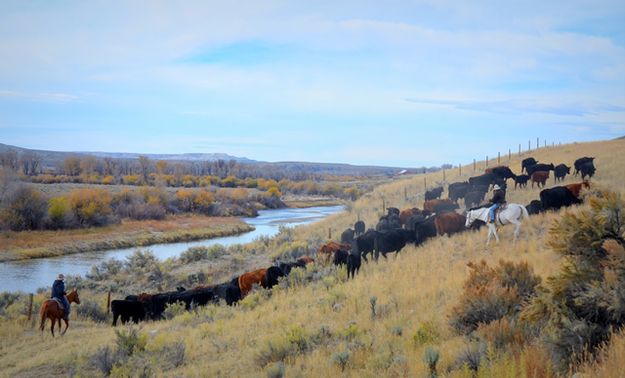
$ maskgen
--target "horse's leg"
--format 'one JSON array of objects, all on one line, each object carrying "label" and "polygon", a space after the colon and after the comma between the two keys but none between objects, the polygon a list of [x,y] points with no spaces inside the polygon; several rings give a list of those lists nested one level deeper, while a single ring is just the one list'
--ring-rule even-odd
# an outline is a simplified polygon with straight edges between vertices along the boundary
[{"label": "horse's leg", "polygon": [[51,319],[51,333],[53,337],[55,336],[54,333],[54,328],[56,323],[56,319],[52,318]]},{"label": "horse's leg", "polygon": [[[64,318],[63,321],[64,319],[65,325],[66,325],[64,330],[62,331],[61,335],[64,335],[66,332],[69,326],[69,324],[68,320]],[[59,321],[59,328],[61,328],[60,319]]]},{"label": "horse's leg", "polygon": [[488,231],[486,245],[488,246],[489,244],[492,232],[492,228],[490,224],[488,226]]},{"label": "horse's leg", "polygon": [[511,223],[515,225],[514,237],[513,239],[515,243],[518,236],[520,230],[521,224],[519,221],[515,220],[510,220],[510,224]]},{"label": "horse's leg", "polygon": [[46,317],[45,313],[45,310],[42,309],[41,314],[41,321],[40,328],[42,333],[42,335],[44,330]]}]

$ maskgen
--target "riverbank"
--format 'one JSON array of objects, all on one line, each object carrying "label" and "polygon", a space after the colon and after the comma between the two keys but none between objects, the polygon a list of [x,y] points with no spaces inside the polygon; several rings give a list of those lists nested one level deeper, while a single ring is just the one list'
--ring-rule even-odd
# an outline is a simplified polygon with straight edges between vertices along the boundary
[{"label": "riverbank", "polygon": [[59,256],[70,254],[103,250],[148,246],[153,244],[183,242],[241,234],[255,229],[237,217],[210,217],[195,215],[175,215],[160,221],[150,220],[143,221],[129,220],[123,220],[120,224],[97,228],[64,230],[56,231],[36,231],[18,232],[6,231],[0,232],[0,262]]},{"label": "riverbank", "polygon": [[280,198],[285,204],[288,208],[304,208],[319,207],[334,206],[345,205],[347,201],[335,198],[323,196],[306,196],[286,195]]}]

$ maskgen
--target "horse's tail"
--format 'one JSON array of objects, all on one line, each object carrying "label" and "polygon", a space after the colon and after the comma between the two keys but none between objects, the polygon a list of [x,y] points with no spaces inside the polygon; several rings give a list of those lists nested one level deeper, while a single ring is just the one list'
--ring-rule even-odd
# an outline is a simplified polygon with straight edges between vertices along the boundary
[{"label": "horse's tail", "polygon": [[41,322],[40,323],[40,328],[43,333],[44,329],[46,316],[47,303],[44,301],[41,306],[40,311]]},{"label": "horse's tail", "polygon": [[521,220],[527,219],[529,218],[529,214],[525,206],[521,205],[518,206],[520,206],[522,211],[522,215]]}]

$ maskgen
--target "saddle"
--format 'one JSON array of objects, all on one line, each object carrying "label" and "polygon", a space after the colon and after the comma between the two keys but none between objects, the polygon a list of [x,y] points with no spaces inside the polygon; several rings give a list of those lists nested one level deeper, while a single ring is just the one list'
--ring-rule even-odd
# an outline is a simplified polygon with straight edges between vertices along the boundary
[{"label": "saddle", "polygon": [[65,307],[62,301],[59,299],[55,297],[51,298],[51,300],[55,301],[64,312],[65,308]]}]

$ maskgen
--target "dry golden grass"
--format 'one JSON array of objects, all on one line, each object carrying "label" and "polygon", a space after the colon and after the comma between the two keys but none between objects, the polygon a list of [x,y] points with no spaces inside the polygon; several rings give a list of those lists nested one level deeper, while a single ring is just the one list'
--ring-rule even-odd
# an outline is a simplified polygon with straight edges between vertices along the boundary
[{"label": "dry golden grass", "polygon": [[[466,340],[452,331],[448,324],[449,311],[457,302],[468,272],[467,262],[484,259],[492,266],[500,259],[528,262],[543,279],[557,272],[561,261],[559,257],[545,246],[549,226],[560,213],[548,213],[533,217],[524,224],[519,242],[512,244],[512,229],[502,228],[500,245],[485,249],[485,230],[433,239],[418,247],[406,247],[397,258],[392,255],[387,261],[365,264],[355,280],[346,281],[344,269],[331,273],[314,283],[273,290],[270,297],[263,291],[253,293],[236,307],[210,306],[193,313],[185,313],[169,321],[142,324],[142,332],[149,335],[148,347],[184,339],[187,353],[185,363],[176,369],[156,372],[165,376],[217,377],[222,376],[265,376],[271,364],[263,364],[280,353],[268,351],[269,345],[289,351],[303,344],[302,351],[284,358],[286,376],[318,377],[323,376],[369,377],[392,376],[422,377],[429,373],[422,359],[426,348],[433,347],[441,353],[437,371],[444,376],[471,376],[465,371],[447,372],[466,345]],[[82,369],[88,369],[88,357],[100,346],[113,344],[114,331],[107,326],[77,322],[64,338],[52,341],[48,335],[40,345],[41,337],[26,326],[5,333],[6,323],[0,323],[3,330],[0,351],[1,374],[7,376],[36,371],[51,361],[82,361]],[[371,226],[381,212],[381,200],[385,199],[386,205],[402,208],[423,205],[423,176],[415,176],[380,186],[371,194],[353,203],[349,210],[313,225],[299,228],[293,233],[295,241],[325,238],[330,227],[334,234],[354,223],[358,215]],[[595,184],[623,193],[625,189],[625,140],[569,145],[537,151],[531,154],[540,161],[572,164],[574,159],[585,155],[596,156],[597,174],[593,180]],[[547,371],[536,358],[538,352],[530,348],[520,356],[501,356],[480,372],[479,376],[533,376]],[[591,368],[593,372],[616,369],[622,373],[622,338],[617,338],[614,356]],[[508,201],[525,204],[537,197],[539,190],[509,190]],[[415,333],[424,327],[434,332],[430,340],[415,342]],[[344,372],[337,363],[337,352],[350,351]],[[442,172],[425,176],[429,183],[442,182]],[[458,177],[447,171],[448,182],[468,178],[468,174]],[[515,157],[510,163],[515,171],[520,171],[520,159]],[[372,317],[371,300],[376,297],[376,316]],[[566,182],[579,181],[569,177]],[[468,166],[462,172],[473,171]]]},{"label": "dry golden grass", "polygon": [[0,261],[14,260],[43,257],[113,248],[125,248],[167,242],[174,242],[194,240],[240,233],[247,231],[251,228],[238,218],[228,217],[209,217],[197,215],[176,215],[168,217],[164,220],[145,220],[141,221],[125,219],[119,224],[102,227],[53,231],[26,231],[22,232],[4,231],[0,232],[1,245],[0,250]]}]

